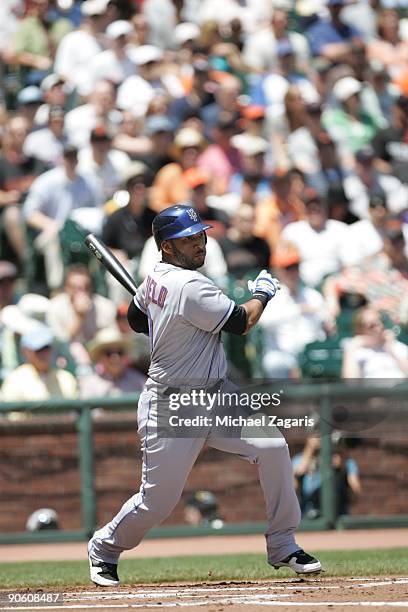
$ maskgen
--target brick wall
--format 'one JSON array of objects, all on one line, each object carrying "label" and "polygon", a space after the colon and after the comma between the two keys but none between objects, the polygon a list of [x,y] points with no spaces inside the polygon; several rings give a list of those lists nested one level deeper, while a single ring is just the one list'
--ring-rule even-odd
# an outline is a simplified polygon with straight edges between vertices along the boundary
[{"label": "brick wall", "polygon": [[[32,511],[41,507],[54,507],[60,518],[61,526],[67,530],[81,527],[77,438],[73,416],[50,419],[38,418],[22,423],[8,423],[3,421],[0,428],[0,532],[24,531],[26,519]],[[95,423],[95,450],[96,484],[98,499],[98,523],[102,524],[108,520],[128,497],[139,488],[141,465],[141,454],[137,436],[135,416],[130,413],[98,419]],[[182,523],[184,501],[191,491],[202,487],[216,492],[220,502],[221,513],[227,522],[264,521],[264,507],[262,493],[258,484],[256,467],[231,455],[207,448],[199,457],[190,475],[182,499],[165,523],[169,524]],[[388,440],[374,439],[367,440],[352,453],[359,465],[365,494],[353,505],[353,515],[377,514],[382,515],[407,513],[406,502],[408,491],[408,440],[392,442]],[[292,454],[299,451],[303,445],[294,438],[290,443]]]}]

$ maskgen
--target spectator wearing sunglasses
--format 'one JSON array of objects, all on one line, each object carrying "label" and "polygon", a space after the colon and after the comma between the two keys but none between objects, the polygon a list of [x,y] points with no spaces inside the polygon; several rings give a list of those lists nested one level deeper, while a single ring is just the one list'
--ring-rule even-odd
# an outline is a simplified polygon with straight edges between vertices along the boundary
[{"label": "spectator wearing sunglasses", "polygon": [[[36,401],[47,400],[51,398],[75,398],[77,394],[77,383],[75,377],[70,373],[60,368],[53,368],[53,357],[54,337],[50,329],[45,325],[39,323],[36,327],[21,337],[20,348],[26,362],[19,366],[6,377],[1,390],[3,401]],[[16,420],[21,418],[24,413],[11,413],[10,418]]]},{"label": "spectator wearing sunglasses", "polygon": [[129,355],[131,348],[131,339],[114,328],[106,328],[99,331],[88,347],[89,353],[94,364],[94,372],[81,378],[80,383],[80,398],[118,396],[124,393],[134,393],[142,390],[146,379],[140,372],[129,366],[130,360]]}]

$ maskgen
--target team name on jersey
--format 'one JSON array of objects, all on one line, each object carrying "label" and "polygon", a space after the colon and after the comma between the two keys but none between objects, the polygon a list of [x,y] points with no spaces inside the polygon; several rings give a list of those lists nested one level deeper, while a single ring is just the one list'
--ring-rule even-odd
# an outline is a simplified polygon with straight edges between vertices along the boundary
[{"label": "team name on jersey", "polygon": [[148,276],[146,280],[146,296],[145,300],[146,304],[147,305],[151,303],[158,305],[162,309],[169,290],[164,286],[159,287],[154,279]]}]

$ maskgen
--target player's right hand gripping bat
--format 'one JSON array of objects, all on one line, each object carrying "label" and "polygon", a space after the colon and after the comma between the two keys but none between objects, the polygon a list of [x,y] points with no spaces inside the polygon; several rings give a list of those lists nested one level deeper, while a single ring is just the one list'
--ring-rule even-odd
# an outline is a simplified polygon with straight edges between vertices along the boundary
[{"label": "player's right hand gripping bat", "polygon": [[104,266],[125,289],[133,296],[136,294],[137,288],[131,276],[120,262],[106,245],[99,239],[91,233],[86,236],[84,242],[87,247],[92,253]]}]

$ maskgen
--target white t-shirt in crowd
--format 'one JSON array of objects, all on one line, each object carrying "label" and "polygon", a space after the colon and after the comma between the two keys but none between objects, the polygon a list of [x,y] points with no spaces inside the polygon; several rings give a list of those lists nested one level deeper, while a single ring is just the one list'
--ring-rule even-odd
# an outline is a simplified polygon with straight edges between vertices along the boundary
[{"label": "white t-shirt in crowd", "polygon": [[[282,351],[289,353],[295,356],[304,349],[305,345],[318,339],[323,333],[322,324],[326,317],[324,298],[320,293],[309,287],[301,287],[296,295],[292,295],[287,286],[282,285],[281,290],[277,293],[272,302],[267,305],[259,321],[264,333],[263,335],[265,350]],[[302,313],[302,305],[308,305],[314,312]]]},{"label": "white t-shirt in crowd", "polygon": [[[361,373],[362,378],[390,379],[395,378],[406,378],[406,374],[401,369],[393,356],[382,348],[377,348],[361,347],[356,352],[356,359],[361,369]],[[408,359],[408,346],[400,342],[396,341],[394,350],[401,359]]]},{"label": "white t-shirt in crowd", "polygon": [[89,33],[81,30],[76,30],[63,37],[57,49],[54,65],[54,72],[62,76],[71,84],[76,87],[80,87],[84,80],[84,74],[90,61],[102,51],[102,47],[96,38]]},{"label": "white t-shirt in crowd", "polygon": [[295,244],[301,256],[300,272],[301,278],[307,286],[318,286],[325,276],[339,271],[345,263],[344,252],[347,247],[348,226],[344,222],[328,219],[322,231],[315,231],[306,220],[289,223],[284,229],[281,236],[283,240]]},{"label": "white t-shirt in crowd", "polygon": [[118,188],[122,182],[125,170],[130,165],[130,159],[128,155],[121,151],[115,150],[110,150],[107,155],[105,162],[102,166],[97,165],[93,157],[91,147],[87,147],[79,150],[78,161],[78,170],[93,184],[95,189],[100,195],[102,201],[109,199]]}]

